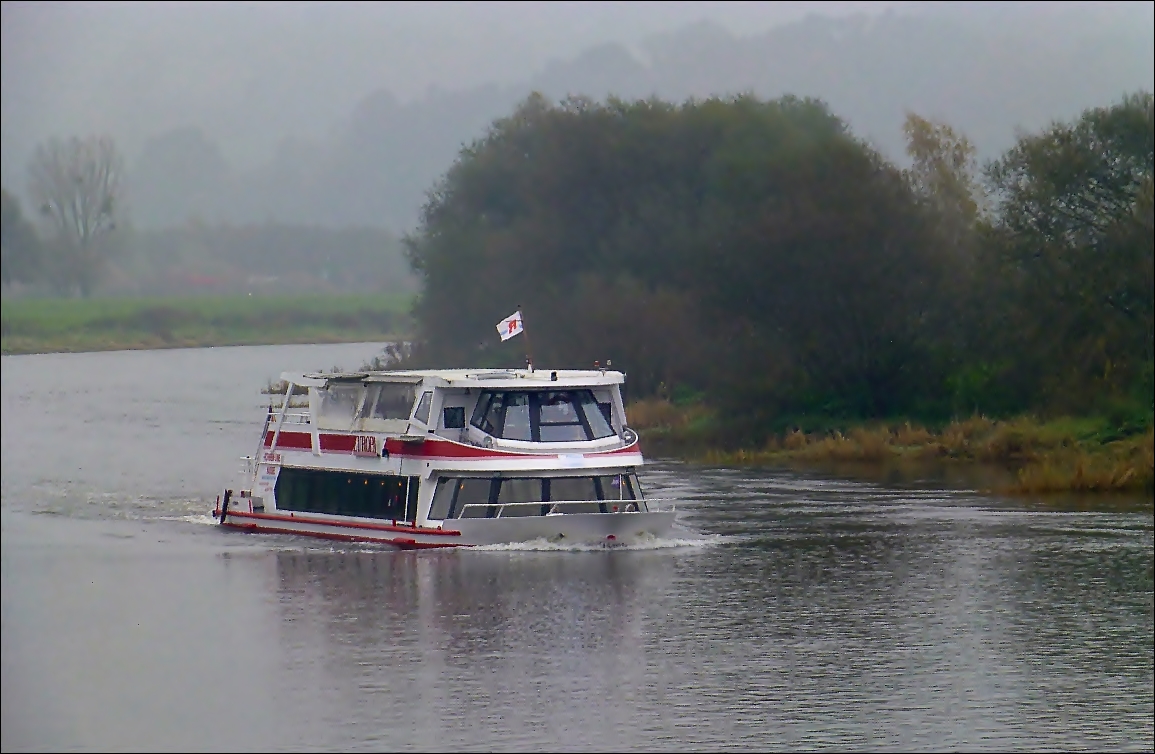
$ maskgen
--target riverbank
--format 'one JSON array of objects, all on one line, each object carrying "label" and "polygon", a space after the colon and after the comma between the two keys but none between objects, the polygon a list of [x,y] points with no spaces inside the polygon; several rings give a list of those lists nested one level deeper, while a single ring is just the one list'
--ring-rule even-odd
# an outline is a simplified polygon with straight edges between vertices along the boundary
[{"label": "riverbank", "polygon": [[[1141,425],[1125,424],[1102,417],[1060,418],[1043,421],[1027,416],[997,421],[977,416],[934,429],[915,424],[874,422],[827,432],[791,432],[770,438],[762,447],[726,448],[713,413],[701,403],[679,405],[657,398],[630,403],[629,423],[643,434],[647,453],[720,466],[779,466],[878,476],[925,472],[933,466],[935,474],[984,480],[981,488],[1004,494],[1081,493],[1151,493],[1155,483],[1155,441],[1150,420]],[[413,327],[408,315],[412,295],[382,295],[145,298],[135,299],[4,299],[0,304],[0,349],[6,354],[310,343],[381,342],[403,340]]]},{"label": "riverbank", "polygon": [[1150,493],[1155,485],[1155,435],[1149,422],[1144,426],[1121,426],[1104,417],[1056,418],[1045,421],[1026,416],[996,421],[981,416],[954,421],[938,429],[905,422],[899,424],[875,422],[833,431],[807,433],[796,430],[770,438],[762,447],[725,449],[718,448],[715,418],[708,408],[699,404],[677,406],[667,401],[652,399],[632,403],[627,411],[630,423],[641,433],[648,453],[674,456],[693,462],[727,466],[857,467],[873,469],[877,473],[890,473],[903,467],[970,468],[972,478],[984,478],[987,491],[1005,494],[1090,493]]},{"label": "riverbank", "polygon": [[5,298],[0,304],[0,350],[4,354],[18,354],[247,345],[364,342],[402,340],[413,330],[408,313],[414,297],[410,294],[360,294],[356,295],[314,295],[155,297],[104,299],[69,299]]}]

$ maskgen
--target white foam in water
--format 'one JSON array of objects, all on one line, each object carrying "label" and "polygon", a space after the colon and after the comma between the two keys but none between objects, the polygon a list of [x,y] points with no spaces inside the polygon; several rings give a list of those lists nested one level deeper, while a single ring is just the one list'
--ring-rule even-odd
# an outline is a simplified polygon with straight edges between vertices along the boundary
[{"label": "white foam in water", "polygon": [[627,544],[623,543],[583,542],[558,542],[540,538],[526,541],[470,547],[470,551],[546,551],[569,552],[592,552],[610,550],[642,551],[686,547],[705,547],[721,543],[725,540],[719,535],[711,536],[672,538],[646,537]]},{"label": "white foam in water", "polygon": [[178,520],[194,524],[213,525],[217,525],[217,519],[213,516],[209,514],[193,514],[173,518],[172,520]]},{"label": "white foam in water", "polygon": [[[473,551],[545,551],[568,552],[592,552],[610,550],[644,551],[685,547],[706,547],[740,539],[718,535],[691,535],[680,537],[643,537],[631,543],[603,542],[557,542],[541,538],[520,542],[473,546],[461,548]],[[164,520],[175,520],[193,524],[217,526],[218,522],[210,513],[160,517]],[[359,547],[347,548],[336,548],[331,545],[321,548],[309,548],[346,552],[355,551],[370,552],[391,551],[392,547],[385,543],[380,546],[366,546],[362,543]],[[297,550],[296,546],[284,549]],[[308,541],[307,535],[301,535]]]}]

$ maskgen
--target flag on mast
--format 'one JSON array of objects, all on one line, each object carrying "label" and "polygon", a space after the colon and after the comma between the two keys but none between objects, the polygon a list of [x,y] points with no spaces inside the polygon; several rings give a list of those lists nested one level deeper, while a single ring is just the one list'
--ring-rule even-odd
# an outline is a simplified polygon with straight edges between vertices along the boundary
[{"label": "flag on mast", "polygon": [[513,314],[506,318],[496,325],[502,342],[524,331],[520,309]]}]

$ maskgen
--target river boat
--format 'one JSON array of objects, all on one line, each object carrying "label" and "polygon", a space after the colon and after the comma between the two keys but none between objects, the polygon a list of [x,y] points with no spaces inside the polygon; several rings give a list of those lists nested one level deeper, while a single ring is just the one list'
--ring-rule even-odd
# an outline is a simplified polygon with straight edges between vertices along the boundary
[{"label": "river boat", "polygon": [[244,531],[301,535],[337,540],[383,543],[407,549],[489,545],[534,541],[619,547],[669,534],[677,511],[645,496],[636,473],[644,463],[637,432],[627,426],[622,394],[625,374],[610,369],[548,370],[526,369],[440,369],[281,374],[284,391],[270,401],[254,455],[245,458],[243,489],[225,489],[212,512],[220,525]]}]

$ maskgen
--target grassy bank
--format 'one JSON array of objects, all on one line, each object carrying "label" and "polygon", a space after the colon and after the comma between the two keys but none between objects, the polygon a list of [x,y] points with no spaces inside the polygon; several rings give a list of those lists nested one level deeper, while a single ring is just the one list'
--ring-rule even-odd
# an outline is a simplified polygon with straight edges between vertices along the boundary
[{"label": "grassy bank", "polygon": [[5,354],[264,344],[356,342],[401,339],[412,331],[408,312],[413,296],[406,294],[377,294],[369,295],[314,295],[81,299],[4,299],[0,304],[0,349]]},{"label": "grassy bank", "polygon": [[716,465],[827,465],[845,463],[888,465],[907,463],[986,464],[1010,472],[992,491],[1011,494],[1070,492],[1151,492],[1155,481],[1155,435],[1149,422],[1144,426],[1122,426],[1104,417],[1061,418],[1042,421],[1027,416],[997,422],[980,416],[954,422],[939,428],[928,428],[907,422],[866,424],[822,433],[791,432],[770,438],[762,447],[722,450],[717,447],[718,430],[714,415],[702,405],[676,406],[662,399],[634,402],[628,409],[629,422],[642,433],[649,450]]}]

